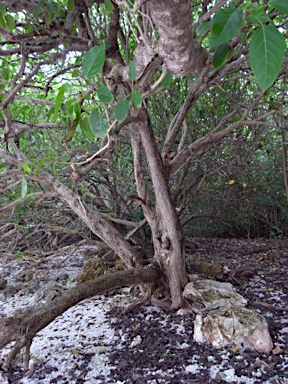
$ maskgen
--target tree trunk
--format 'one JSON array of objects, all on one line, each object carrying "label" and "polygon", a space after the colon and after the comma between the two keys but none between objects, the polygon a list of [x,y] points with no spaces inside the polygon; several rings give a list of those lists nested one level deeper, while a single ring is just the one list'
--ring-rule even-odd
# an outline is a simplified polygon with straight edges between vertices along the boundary
[{"label": "tree trunk", "polygon": [[188,280],[185,261],[183,242],[183,237],[178,216],[176,211],[172,203],[167,180],[161,157],[156,147],[156,143],[148,114],[146,109],[142,108],[139,114],[140,121],[139,126],[139,131],[142,144],[145,154],[147,164],[154,190],[156,202],[156,208],[153,217],[146,217],[150,224],[153,236],[153,240],[155,253],[155,258],[161,270],[167,278],[172,300],[171,308],[176,309],[180,307],[182,302],[182,291]]}]

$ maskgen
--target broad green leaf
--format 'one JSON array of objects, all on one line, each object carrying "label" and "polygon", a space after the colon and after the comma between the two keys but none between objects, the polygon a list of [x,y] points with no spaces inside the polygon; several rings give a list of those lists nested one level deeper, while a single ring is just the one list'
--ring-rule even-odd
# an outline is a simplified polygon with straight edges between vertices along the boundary
[{"label": "broad green leaf", "polygon": [[260,8],[252,12],[249,12],[247,19],[246,19],[249,24],[259,24],[259,25],[266,22],[271,22],[271,20],[268,15],[267,15],[263,9],[264,8]]},{"label": "broad green leaf", "polygon": [[58,93],[55,100],[55,111],[53,117],[54,121],[55,120],[57,119],[59,115],[59,111],[61,107],[62,102],[67,86],[66,84],[63,84],[59,89]]},{"label": "broad green leaf", "polygon": [[112,93],[111,92],[108,88],[109,87],[105,86],[101,85],[103,86],[99,86],[97,90],[97,94],[100,100],[101,101],[106,104],[108,104],[113,101],[114,98]]},{"label": "broad green leaf", "polygon": [[169,88],[171,81],[171,75],[172,75],[170,71],[165,75],[165,76],[161,83],[163,87],[167,89],[168,88]]},{"label": "broad green leaf", "polygon": [[60,162],[65,163],[70,161],[70,158],[68,156],[64,156],[60,158]]},{"label": "broad green leaf", "polygon": [[21,197],[24,198],[26,196],[27,192],[27,182],[24,176],[22,176],[22,180],[21,193]]},{"label": "broad green leaf", "polygon": [[128,113],[129,107],[129,103],[127,99],[122,99],[122,100],[118,102],[114,109],[114,114],[116,118],[120,123],[124,120]]},{"label": "broad green leaf", "polygon": [[7,27],[5,19],[1,13],[0,14],[0,27],[4,28],[5,29]]},{"label": "broad green leaf", "polygon": [[217,13],[213,16],[212,23],[212,30],[210,40],[210,46],[213,47],[218,46],[225,43],[229,41],[234,37],[235,37],[241,26],[243,18],[243,11],[240,9],[228,8],[226,9],[222,9],[216,12]]},{"label": "broad green leaf", "polygon": [[93,110],[89,117],[89,124],[92,131],[97,138],[102,138],[102,139],[106,137],[109,127],[107,122],[103,117],[101,113],[100,113],[98,109],[94,109],[96,110]]},{"label": "broad green leaf", "polygon": [[80,121],[81,111],[81,106],[76,102],[73,106],[73,110],[70,117],[69,122],[69,128],[67,133],[63,141],[65,143],[69,142],[72,139],[76,132],[77,127]]},{"label": "broad green leaf", "polygon": [[262,25],[255,31],[252,37],[249,49],[249,59],[251,68],[256,79],[262,90],[265,90],[271,86],[275,80],[278,74],[282,64],[286,47],[285,40],[281,33],[273,25]]},{"label": "broad green leaf", "polygon": [[269,3],[269,5],[275,8],[286,15],[288,15],[288,1],[286,0],[271,0]]},{"label": "broad green leaf", "polygon": [[211,25],[211,21],[206,21],[208,22],[204,22],[197,27],[196,29],[196,33],[198,34],[202,34],[208,30],[209,30],[212,24]]},{"label": "broad green leaf", "polygon": [[91,129],[89,123],[88,117],[86,115],[82,117],[79,124],[82,131],[87,138],[91,141],[93,141],[94,137],[94,134]]},{"label": "broad green leaf", "polygon": [[56,2],[52,1],[51,3],[50,1],[47,5],[48,9],[54,14],[59,14],[60,12],[58,4]]},{"label": "broad green leaf", "polygon": [[26,173],[30,175],[32,172],[28,164],[27,163],[23,163],[22,165],[23,169],[25,172]]},{"label": "broad green leaf", "polygon": [[41,10],[43,10],[44,2],[46,0],[39,0],[37,3],[37,5],[33,14],[34,17],[37,17],[40,13]]},{"label": "broad green leaf", "polygon": [[111,1],[112,0],[104,0],[105,8],[108,14],[110,14],[114,9],[113,5]]},{"label": "broad green leaf", "polygon": [[79,76],[79,69],[77,68],[73,70],[71,74],[73,78],[75,78]]},{"label": "broad green leaf", "polygon": [[140,92],[136,90],[137,91],[133,91],[131,95],[131,100],[134,107],[139,108],[141,107],[142,103],[142,97]]},{"label": "broad green leaf", "polygon": [[3,15],[7,14],[6,13],[6,3],[2,3],[1,5],[0,3],[0,13]]},{"label": "broad green leaf", "polygon": [[84,75],[88,78],[90,78],[96,76],[103,66],[105,61],[105,44],[101,44],[103,45],[92,47],[86,54],[83,59],[82,64],[82,71]]},{"label": "broad green leaf", "polygon": [[10,67],[8,66],[2,66],[1,69],[1,74],[5,80],[9,80],[10,74]]},{"label": "broad green leaf", "polygon": [[67,142],[71,141],[76,132],[77,125],[78,125],[76,120],[72,120],[74,121],[70,124],[70,127],[64,139],[63,138],[63,143],[67,143]]},{"label": "broad green leaf", "polygon": [[213,61],[213,65],[215,69],[221,68],[225,61],[228,51],[229,45],[226,43],[217,47],[217,48],[214,54]]},{"label": "broad green leaf", "polygon": [[8,14],[6,15],[5,16],[5,20],[8,28],[10,32],[14,31],[16,27],[15,19],[9,14]]},{"label": "broad green leaf", "polygon": [[74,111],[78,120],[79,123],[81,112],[81,107],[79,103],[77,101],[74,105]]},{"label": "broad green leaf", "polygon": [[45,158],[43,158],[37,165],[34,172],[34,174],[36,177],[38,173],[41,168],[46,161],[50,159],[47,157]]},{"label": "broad green leaf", "polygon": [[136,80],[137,72],[136,67],[133,61],[131,61],[129,62],[128,75],[129,79],[134,82]]},{"label": "broad green leaf", "polygon": [[68,12],[72,11],[74,9],[75,3],[74,5],[74,0],[68,0],[67,7]]}]

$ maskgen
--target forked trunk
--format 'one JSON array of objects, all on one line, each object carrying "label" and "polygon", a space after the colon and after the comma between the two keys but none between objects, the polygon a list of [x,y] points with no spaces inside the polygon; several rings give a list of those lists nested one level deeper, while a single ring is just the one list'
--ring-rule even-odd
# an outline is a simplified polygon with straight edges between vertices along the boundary
[{"label": "forked trunk", "polygon": [[147,112],[143,107],[139,114],[140,121],[139,126],[139,131],[142,144],[155,195],[156,205],[154,213],[148,210],[148,215],[147,219],[151,227],[153,238],[155,254],[155,258],[161,269],[167,278],[172,300],[171,308],[175,309],[180,307],[182,302],[182,291],[188,280],[185,263],[183,243],[183,237],[177,213],[175,208],[172,203],[170,195],[166,176],[161,157],[157,149],[151,125]]}]

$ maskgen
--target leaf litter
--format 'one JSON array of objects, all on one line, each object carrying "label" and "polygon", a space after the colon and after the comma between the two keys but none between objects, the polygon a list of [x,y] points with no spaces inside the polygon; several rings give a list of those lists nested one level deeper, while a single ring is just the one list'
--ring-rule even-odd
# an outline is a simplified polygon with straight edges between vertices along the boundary
[{"label": "leaf litter", "polygon": [[[252,241],[232,239],[192,239],[194,244],[193,255],[195,259],[224,264],[227,272],[223,279],[234,284],[238,292],[249,300],[249,306],[263,315],[268,322],[274,348],[270,355],[263,355],[256,352],[233,347],[217,349],[209,345],[193,342],[193,330],[194,314],[182,316],[172,312],[165,312],[157,307],[146,305],[123,316],[122,311],[124,306],[133,299],[132,294],[121,290],[86,300],[71,308],[38,333],[31,346],[31,358],[29,370],[16,365],[7,376],[1,373],[0,382],[13,384],[66,383],[84,384],[125,383],[248,383],[283,384],[288,382],[288,320],[287,316],[288,298],[288,240],[270,241],[263,239]],[[14,284],[15,274],[21,269],[29,269],[29,259],[0,263],[1,276],[8,280],[9,294],[4,290],[0,291],[0,316],[10,315],[17,309],[46,299],[38,295],[42,283],[33,289],[30,282]],[[67,287],[80,272],[84,262],[80,248],[69,260],[64,254],[58,257],[65,261],[59,266],[53,259],[55,270],[51,269],[47,275],[48,285],[57,280],[57,276],[66,273],[70,278],[63,284]],[[9,346],[0,351],[0,362],[9,353]],[[48,264],[42,268],[50,268]]]}]

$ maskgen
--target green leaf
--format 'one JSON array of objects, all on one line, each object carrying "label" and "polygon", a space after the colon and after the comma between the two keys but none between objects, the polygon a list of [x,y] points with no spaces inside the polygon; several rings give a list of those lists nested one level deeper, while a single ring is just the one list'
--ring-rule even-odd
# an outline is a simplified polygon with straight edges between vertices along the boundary
[{"label": "green leaf", "polygon": [[92,47],[86,54],[83,59],[82,64],[82,71],[84,75],[88,78],[90,78],[96,76],[103,66],[105,61],[105,44],[101,44],[103,45]]},{"label": "green leaf", "polygon": [[133,91],[131,95],[131,100],[134,107],[139,108],[141,107],[142,103],[142,97],[140,92],[136,90],[137,91]]},{"label": "green leaf", "polygon": [[60,162],[65,163],[69,162],[70,160],[71,159],[67,156],[64,156],[60,158]]},{"label": "green leaf", "polygon": [[44,3],[45,0],[39,0],[37,3],[37,5],[33,14],[34,17],[36,17],[41,13],[39,12],[43,9]]},{"label": "green leaf", "polygon": [[38,173],[41,168],[46,161],[50,159],[47,157],[45,158],[43,158],[37,165],[34,172],[34,174],[36,177]]},{"label": "green leaf", "polygon": [[1,13],[0,14],[0,27],[4,28],[5,30],[7,26],[6,23],[5,19]]},{"label": "green leaf", "polygon": [[82,131],[85,136],[91,141],[93,141],[94,137],[94,134],[91,129],[89,123],[88,117],[86,115],[82,117],[79,124]]},{"label": "green leaf", "polygon": [[103,117],[101,113],[100,113],[98,109],[94,109],[96,110],[93,110],[89,117],[89,123],[91,130],[97,138],[102,138],[102,139],[106,137],[109,127],[107,122]]},{"label": "green leaf", "polygon": [[73,111],[74,111],[78,120],[79,123],[81,112],[81,107],[79,103],[77,101],[74,105]]},{"label": "green leaf", "polygon": [[269,5],[275,8],[286,15],[288,15],[288,1],[286,0],[271,0],[269,3]]},{"label": "green leaf", "polygon": [[67,133],[64,139],[63,138],[63,143],[67,143],[68,142],[72,139],[76,132],[77,127],[80,121],[81,111],[81,106],[77,102],[73,105],[73,109],[69,120],[69,128]]},{"label": "green leaf", "polygon": [[260,8],[252,12],[249,12],[247,19],[246,19],[249,24],[261,24],[267,22],[271,22],[271,20],[268,15],[267,15],[263,9],[264,8]]},{"label": "green leaf", "polygon": [[114,110],[114,114],[116,118],[120,123],[124,120],[128,113],[129,107],[129,103],[127,99],[122,99],[124,100],[119,101],[115,107]]},{"label": "green leaf", "polygon": [[218,46],[227,42],[235,37],[241,26],[243,18],[243,11],[240,9],[228,8],[226,9],[222,9],[216,12],[217,13],[213,16],[212,23],[212,30],[210,40],[210,46],[213,47]]},{"label": "green leaf", "polygon": [[74,0],[68,0],[67,7],[68,12],[72,11],[74,9],[75,3],[74,5]]},{"label": "green leaf", "polygon": [[170,71],[165,75],[165,76],[161,83],[164,88],[168,89],[170,85],[171,81],[171,77],[172,75]]},{"label": "green leaf", "polygon": [[214,54],[213,61],[213,65],[215,69],[221,68],[225,61],[228,51],[229,46],[228,45],[226,42],[218,47],[217,48]]},{"label": "green leaf", "polygon": [[114,98],[112,93],[110,91],[107,86],[103,86],[103,85],[97,88],[97,94],[100,100],[101,101],[106,104],[108,104],[112,102]]},{"label": "green leaf", "polygon": [[57,119],[59,115],[59,111],[61,107],[62,102],[65,92],[67,88],[67,84],[65,83],[60,87],[57,95],[55,99],[55,111],[53,117],[54,121],[55,120]]},{"label": "green leaf", "polygon": [[208,22],[204,22],[197,27],[196,29],[196,33],[198,34],[202,34],[206,32],[208,30],[209,30],[212,24],[211,21],[206,21]]},{"label": "green leaf", "polygon": [[27,163],[23,163],[22,165],[24,172],[30,175],[31,175],[32,172],[28,164]]},{"label": "green leaf", "polygon": [[21,193],[21,197],[24,198],[26,196],[27,192],[27,182],[24,176],[22,176],[22,180]]},{"label": "green leaf", "polygon": [[52,1],[51,3],[50,1],[47,5],[48,9],[54,14],[59,14],[60,12],[59,7],[57,3]]},{"label": "green leaf", "polygon": [[286,47],[285,40],[281,33],[273,25],[262,25],[254,32],[249,49],[249,59],[251,68],[256,79],[262,90],[265,90],[271,86],[277,77],[283,61]]},{"label": "green leaf", "polygon": [[73,120],[71,124],[70,125],[70,129],[68,130],[66,135],[64,139],[63,138],[63,143],[67,143],[67,142],[71,141],[76,132],[77,125],[78,125],[76,120]]},{"label": "green leaf", "polygon": [[4,16],[6,17],[5,18],[7,26],[10,32],[14,31],[16,27],[15,19],[9,14],[8,14]]},{"label": "green leaf", "polygon": [[137,72],[136,67],[133,61],[131,61],[129,62],[128,75],[129,79],[134,82],[136,80]]},{"label": "green leaf", "polygon": [[7,14],[6,13],[6,3],[2,3],[1,5],[0,3],[0,13],[3,15]]},{"label": "green leaf", "polygon": [[108,14],[109,15],[112,11],[113,13],[114,8],[112,3],[111,0],[104,0],[105,8]]}]

